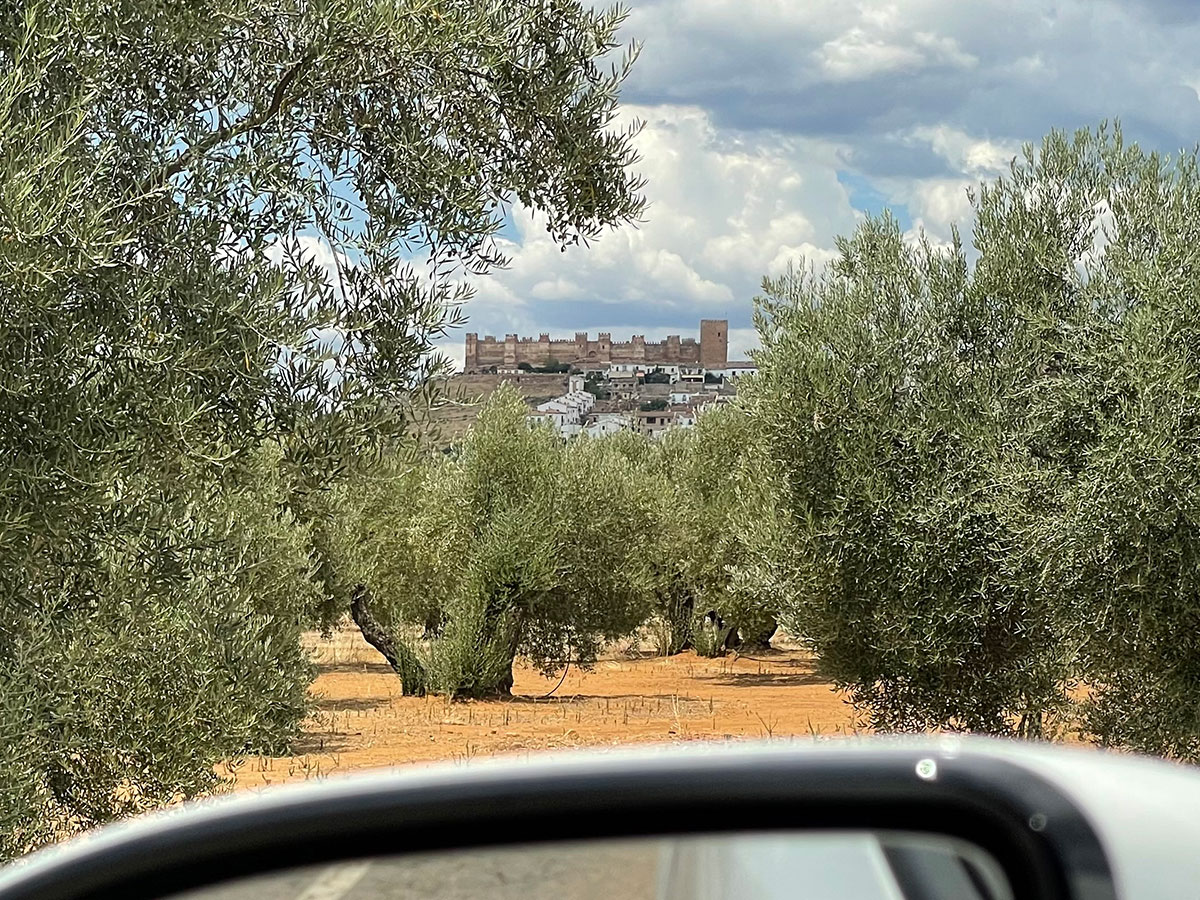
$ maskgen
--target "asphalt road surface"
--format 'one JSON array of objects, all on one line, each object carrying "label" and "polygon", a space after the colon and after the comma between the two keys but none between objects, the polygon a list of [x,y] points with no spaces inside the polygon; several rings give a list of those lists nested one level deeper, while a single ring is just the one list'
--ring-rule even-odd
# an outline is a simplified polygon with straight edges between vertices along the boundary
[{"label": "asphalt road surface", "polygon": [[660,849],[658,840],[643,840],[547,846],[535,846],[388,857],[287,870],[279,873],[240,880],[172,897],[171,900],[638,900],[652,900],[656,895]]},{"label": "asphalt road surface", "polygon": [[934,836],[835,831],[820,833],[771,833],[653,838],[521,846],[385,857],[303,868],[229,883],[175,897],[171,900],[521,900],[805,900],[902,900],[907,895],[896,873],[904,871],[919,895],[981,900],[985,897],[1012,899],[1013,895],[997,862],[976,847]]}]

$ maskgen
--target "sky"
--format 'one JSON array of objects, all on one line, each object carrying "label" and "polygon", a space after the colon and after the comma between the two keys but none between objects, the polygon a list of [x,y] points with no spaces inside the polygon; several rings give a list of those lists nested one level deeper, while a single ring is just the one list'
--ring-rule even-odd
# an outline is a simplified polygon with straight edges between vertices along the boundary
[{"label": "sky", "polygon": [[440,344],[443,351],[461,364],[464,333],[572,336],[576,330],[660,339],[668,333],[696,336],[700,318],[729,318],[732,359],[756,346],[751,311],[763,277],[779,274],[790,262],[820,264],[832,257],[836,235],[850,233],[864,216],[890,209],[906,231],[945,241],[954,223],[970,235],[969,187],[1003,172],[1025,142],[1036,142],[1050,129],[1094,128],[1105,120],[1119,119],[1127,139],[1169,153],[1200,140],[1200,11],[1191,0],[995,0],[916,0],[905,2],[834,0],[630,0],[623,38],[642,41],[642,53],[622,92],[623,114],[646,123],[636,142],[648,200],[645,222],[609,231],[588,246],[559,250],[530,210],[514,207],[502,235],[511,266],[476,281],[477,295],[468,307],[469,324]]}]

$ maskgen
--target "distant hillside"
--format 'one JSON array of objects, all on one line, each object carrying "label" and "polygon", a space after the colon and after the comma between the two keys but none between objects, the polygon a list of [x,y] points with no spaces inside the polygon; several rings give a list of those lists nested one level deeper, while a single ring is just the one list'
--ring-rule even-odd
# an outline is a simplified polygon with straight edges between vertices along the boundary
[{"label": "distant hillside", "polygon": [[436,430],[438,446],[445,446],[460,438],[470,426],[487,397],[503,383],[512,383],[531,406],[564,394],[568,386],[567,375],[520,373],[519,375],[463,374],[452,376],[443,383],[441,393],[451,401],[431,413],[431,430]]}]

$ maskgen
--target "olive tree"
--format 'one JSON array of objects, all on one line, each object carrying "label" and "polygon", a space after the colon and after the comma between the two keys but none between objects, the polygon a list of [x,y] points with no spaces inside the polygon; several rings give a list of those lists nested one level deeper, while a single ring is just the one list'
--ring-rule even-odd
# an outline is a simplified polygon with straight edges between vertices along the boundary
[{"label": "olive tree", "polygon": [[661,655],[672,655],[691,648],[696,612],[695,587],[684,570],[696,547],[689,520],[690,510],[680,501],[676,483],[669,474],[673,463],[680,455],[683,445],[675,441],[652,440],[633,431],[620,431],[605,438],[596,445],[614,458],[643,488],[638,494],[644,504],[639,511],[648,523],[643,536],[647,542],[645,551],[650,583],[652,616],[648,626],[655,648]]},{"label": "olive tree", "polygon": [[527,407],[515,390],[506,386],[493,393],[455,454],[425,462],[421,489],[415,496],[394,488],[403,482],[386,482],[381,497],[343,532],[350,547],[346,558],[359,560],[362,585],[352,610],[367,639],[383,652],[402,679],[405,693],[439,692],[456,697],[500,696],[512,692],[514,659],[521,654],[546,674],[570,663],[589,666],[605,642],[632,632],[648,615],[650,521],[644,483],[624,456],[609,451],[604,441],[576,441],[565,447],[551,428],[530,428]]},{"label": "olive tree", "polygon": [[1031,733],[1082,682],[1081,729],[1099,742],[1190,759],[1200,757],[1196,512],[1199,495],[1194,451],[1200,415],[1194,347],[1200,334],[1194,266],[1200,187],[1195,150],[1169,159],[1126,143],[1117,128],[1051,134],[975,195],[974,266],[957,243],[946,252],[906,244],[891,220],[869,222],[841,246],[841,259],[824,275],[796,273],[769,283],[760,321],[765,347],[751,400],[772,455],[788,476],[788,510],[802,539],[793,570],[790,607],[827,668],[884,727],[952,726]]},{"label": "olive tree", "polygon": [[885,217],[866,221],[852,237],[839,240],[839,258],[824,272],[798,268],[765,283],[758,321],[763,344],[758,374],[745,391],[768,455],[784,479],[781,501],[795,542],[784,626],[811,642],[821,666],[882,729],[960,728],[991,732],[1039,733],[1044,715],[1062,701],[1063,678],[1049,598],[1027,575],[1019,523],[1010,522],[1011,472],[1001,464],[1012,426],[1008,404],[1012,387],[994,361],[1006,314],[1002,302],[974,289],[963,247],[957,240],[946,250],[906,242],[895,220]]},{"label": "olive tree", "polygon": [[765,532],[776,515],[771,466],[759,449],[756,428],[744,408],[723,403],[699,414],[694,428],[671,431],[658,443],[661,469],[669,487],[665,502],[670,506],[661,530],[669,545],[664,548],[675,560],[674,570],[690,598],[688,627],[696,637],[709,616],[711,635],[705,634],[703,653],[719,654],[732,647],[766,647],[778,624],[777,592],[767,583],[750,575],[756,535]]},{"label": "olive tree", "polygon": [[[31,2],[0,8],[0,455],[0,708],[6,748],[0,816],[6,854],[128,810],[211,788],[213,764],[242,746],[280,748],[294,730],[307,673],[296,643],[297,616],[334,614],[319,597],[298,614],[288,598],[335,588],[329,565],[300,565],[291,536],[295,527],[312,554],[329,545],[321,493],[328,479],[402,427],[437,367],[430,340],[457,321],[456,306],[471,295],[464,279],[504,262],[491,241],[509,202],[540,210],[554,239],[569,244],[638,215],[642,205],[628,130],[615,127],[616,93],[633,57],[603,69],[623,14],[578,4],[255,0]],[[241,505],[261,479],[282,478],[252,515]],[[265,472],[255,454],[272,445],[281,451]]]},{"label": "olive tree", "polygon": [[1021,543],[1040,590],[1055,599],[1061,644],[1075,656],[1074,674],[1089,687],[1082,708],[1083,728],[1101,743],[1195,760],[1200,757],[1200,541],[1200,466],[1195,451],[1200,434],[1200,370],[1195,349],[1200,338],[1200,277],[1192,263],[1200,237],[1200,177],[1195,150],[1168,159],[1126,143],[1118,128],[1049,136],[1005,177],[981,189],[978,205],[976,289],[1009,309],[1012,323],[997,354],[1014,374],[1012,427],[1002,449],[1012,475],[1009,506],[1020,513]]},{"label": "olive tree", "polygon": [[308,528],[281,509],[275,452],[266,449],[249,460],[243,486],[229,487],[173,505],[170,529],[155,519],[163,510],[146,504],[143,532],[126,531],[102,551],[86,576],[64,568],[68,580],[54,588],[44,585],[37,608],[22,609],[23,619],[6,623],[6,647],[0,665],[0,850],[6,857],[116,816],[152,808],[173,798],[211,791],[221,785],[213,763],[249,752],[282,754],[308,708],[307,688],[313,669],[300,649],[299,632],[320,596],[311,574]]}]

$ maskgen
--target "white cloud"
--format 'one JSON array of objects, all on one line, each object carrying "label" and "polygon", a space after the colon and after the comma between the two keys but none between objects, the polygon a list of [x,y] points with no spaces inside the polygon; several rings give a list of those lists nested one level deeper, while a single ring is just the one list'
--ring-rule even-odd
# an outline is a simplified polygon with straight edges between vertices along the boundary
[{"label": "white cloud", "polygon": [[976,184],[972,181],[956,179],[925,179],[914,181],[898,192],[914,216],[930,222],[945,225],[963,222],[971,216],[972,210],[967,191]]},{"label": "white cloud", "polygon": [[451,360],[455,369],[460,372],[464,368],[465,362],[465,347],[462,341],[447,340],[438,344],[437,350],[444,356]]},{"label": "white cloud", "polygon": [[582,296],[582,290],[576,283],[560,276],[539,281],[530,288],[529,295],[535,299],[552,299],[560,297],[576,298]]},{"label": "white cloud", "polygon": [[841,29],[812,53],[820,74],[837,83],[864,80],[891,73],[910,72],[933,66],[946,66],[957,69],[968,69],[978,65],[978,58],[963,48],[954,36],[942,33],[938,27],[946,18],[929,9],[930,3],[909,3],[903,8],[893,3],[862,2],[852,6],[847,3],[837,18],[827,20],[838,24]]},{"label": "white cloud", "polygon": [[918,48],[888,42],[881,38],[869,36],[863,29],[856,27],[825,43],[815,55],[823,74],[834,80],[845,81],[867,79],[882,73],[902,69],[916,68],[926,63],[926,57]]},{"label": "white cloud", "polygon": [[764,275],[775,274],[794,258],[827,259],[835,236],[852,229],[858,219],[836,174],[842,151],[832,144],[722,131],[697,107],[662,106],[629,108],[624,113],[647,122],[638,140],[649,203],[646,222],[609,232],[587,247],[573,247],[564,252],[546,235],[541,218],[524,207],[512,211],[517,240],[502,243],[511,266],[476,282],[477,295],[467,309],[471,321],[466,330],[495,334],[569,333],[587,328],[619,333],[616,321],[645,321],[634,333],[694,333],[701,317],[727,317],[733,326],[748,326],[752,299]]},{"label": "white cloud", "polygon": [[749,351],[759,349],[761,345],[757,332],[754,328],[731,329],[728,334],[728,359],[733,360],[749,360]]},{"label": "white cloud", "polygon": [[948,65],[961,69],[971,68],[977,65],[979,60],[976,56],[963,50],[956,39],[950,36],[942,35],[927,31],[918,31],[913,34],[913,43],[923,51],[927,60]]},{"label": "white cloud", "polygon": [[345,254],[339,252],[336,257],[329,243],[316,235],[301,234],[296,236],[291,246],[286,248],[282,242],[277,241],[269,245],[264,252],[267,259],[279,265],[284,264],[285,260],[289,263],[314,264],[325,271],[331,284],[335,283],[338,261],[344,268],[349,262]]},{"label": "white cloud", "polygon": [[745,128],[769,127],[792,134],[848,140],[877,167],[862,174],[875,178],[913,171],[912,159],[863,152],[905,123],[909,126],[948,122],[971,133],[996,128],[1008,139],[1036,140],[1051,127],[1094,127],[1101,119],[1122,118],[1128,136],[1167,152],[1192,143],[1200,121],[1200,77],[1193,59],[1200,21],[1188,0],[975,0],[851,0],[636,0],[627,33],[645,41],[645,51],[629,85],[640,102],[688,102],[710,110],[715,121]]},{"label": "white cloud", "polygon": [[1117,220],[1111,205],[1107,199],[1102,199],[1093,205],[1093,217],[1089,226],[1092,232],[1091,246],[1075,261],[1076,270],[1083,276],[1087,270],[1099,264],[1104,256],[1108,245],[1117,234]]},{"label": "white cloud", "polygon": [[984,177],[996,175],[1006,171],[1014,157],[1020,156],[1021,148],[1016,141],[998,141],[974,137],[961,130],[945,124],[919,126],[910,129],[904,137],[908,142],[925,143],[957,171],[967,174]]},{"label": "white cloud", "polygon": [[[1051,11],[1042,0],[853,0],[635,0],[625,36],[644,40],[644,51],[623,96],[648,124],[638,143],[650,201],[646,223],[608,233],[588,247],[560,252],[528,210],[514,211],[515,241],[506,245],[513,267],[479,281],[468,330],[494,333],[593,330],[654,335],[693,334],[699,317],[730,317],[730,333],[749,334],[749,304],[764,274],[774,274],[799,256],[820,265],[833,256],[834,235],[851,232],[860,218],[837,175],[845,171],[863,208],[896,205],[911,237],[923,229],[936,244],[949,239],[951,223],[968,233],[972,214],[966,190],[1005,171],[1025,140],[1036,141],[1051,127],[1093,126],[1103,118],[1121,117],[1127,138],[1166,151],[1189,144],[1200,123],[1200,76],[1192,59],[1200,23],[1178,0],[1058,0]],[[1152,12],[1176,6],[1185,12],[1174,18]]]},{"label": "white cloud", "polygon": [[905,206],[913,219],[909,234],[914,240],[922,231],[935,243],[945,245],[951,237],[951,225],[957,225],[961,233],[969,231],[974,215],[968,192],[981,183],[1006,172],[1013,158],[1021,156],[1021,147],[1015,142],[974,136],[942,122],[936,125],[916,126],[893,136],[898,143],[910,146],[927,146],[944,161],[951,174],[946,176],[881,180],[891,201]]}]

